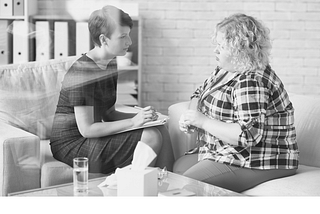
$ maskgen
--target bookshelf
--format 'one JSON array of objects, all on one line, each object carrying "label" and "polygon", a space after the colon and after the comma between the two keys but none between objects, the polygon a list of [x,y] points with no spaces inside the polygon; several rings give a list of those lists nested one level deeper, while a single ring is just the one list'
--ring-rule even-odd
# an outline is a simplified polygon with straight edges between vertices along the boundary
[{"label": "bookshelf", "polygon": [[38,3],[37,0],[0,0],[0,20],[21,20],[28,21],[31,15],[33,15],[37,13],[37,7]]},{"label": "bookshelf", "polygon": [[[132,17],[133,21],[133,27],[130,33],[130,36],[132,40],[132,44],[129,48],[128,52],[132,53],[130,65],[123,65],[118,64],[118,70],[119,74],[118,83],[118,98],[117,103],[130,106],[141,105],[141,43],[141,36],[142,22],[140,17]],[[77,35],[77,22],[86,23],[87,20],[75,20],[69,15],[62,16],[42,15],[35,15],[30,17],[30,21],[35,27],[35,32],[37,32],[37,22],[47,22],[49,27],[49,37],[47,46],[49,51],[47,59],[52,59],[58,57],[55,53],[56,42],[55,35],[55,23],[60,22],[67,23],[68,29],[65,36],[68,40],[68,56],[80,55],[76,48],[79,47]],[[32,49],[35,50],[31,52],[30,61],[38,61],[37,56],[37,51],[39,51],[37,47],[37,37],[34,37],[32,44],[33,44]],[[81,30],[81,44],[85,45],[90,48],[87,51],[93,48],[93,44],[90,37],[88,41],[82,41],[87,29],[88,28]],[[57,40],[61,43],[61,40]]]},{"label": "bookshelf", "polygon": [[[38,0],[0,0],[0,64],[25,63],[23,62],[54,59],[58,57],[72,56],[79,55],[79,49],[77,53],[77,24],[83,21],[82,29],[88,19],[84,18],[80,20],[74,18],[70,15],[41,15],[37,14],[37,10]],[[118,86],[118,103],[132,106],[137,105],[141,105],[141,39],[142,22],[139,16],[132,16],[134,26],[133,27],[130,34],[132,40],[132,44],[128,51],[132,53],[131,64],[124,66],[118,66],[119,73]],[[88,51],[94,47],[89,35],[84,39],[85,30],[82,30],[78,38],[82,39],[87,46],[81,48]],[[39,33],[37,22],[43,22],[41,26],[48,30],[48,32],[43,31]],[[43,46],[41,52],[39,49],[39,43],[40,39],[44,34],[48,37],[41,40]],[[67,43],[62,43],[58,36],[62,38],[67,38]],[[64,30],[54,31],[57,26]],[[61,48],[60,52],[57,52],[57,48]],[[63,27],[57,23],[63,24]],[[58,47],[59,43],[63,44]]]},{"label": "bookshelf", "polygon": [[[30,61],[30,57],[32,49],[30,49],[31,43],[31,39],[33,31],[33,27],[30,23],[30,16],[31,16],[37,13],[37,0],[0,0],[0,60],[0,64],[7,64],[25,62]],[[19,41],[19,44],[14,45],[13,41]]]}]

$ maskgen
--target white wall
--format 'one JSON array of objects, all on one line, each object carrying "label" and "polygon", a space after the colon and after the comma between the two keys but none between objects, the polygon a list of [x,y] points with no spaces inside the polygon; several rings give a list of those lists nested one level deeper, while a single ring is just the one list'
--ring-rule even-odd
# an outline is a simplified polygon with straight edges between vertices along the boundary
[{"label": "white wall", "polygon": [[[165,114],[169,105],[180,101],[187,100],[193,91],[210,73],[216,67],[210,35],[216,23],[226,16],[236,12],[241,12],[255,17],[262,21],[270,28],[273,41],[272,61],[271,65],[284,82],[285,86],[289,92],[318,95],[320,94],[320,0],[270,0],[266,1],[258,0],[129,0],[120,2],[139,3],[139,14],[143,19],[143,30],[142,85],[143,105],[153,105]],[[96,0],[96,3],[92,0],[39,0],[39,10],[40,14],[67,13],[63,2],[76,3],[73,11],[88,11],[93,4],[98,5],[107,4],[109,1]]]}]

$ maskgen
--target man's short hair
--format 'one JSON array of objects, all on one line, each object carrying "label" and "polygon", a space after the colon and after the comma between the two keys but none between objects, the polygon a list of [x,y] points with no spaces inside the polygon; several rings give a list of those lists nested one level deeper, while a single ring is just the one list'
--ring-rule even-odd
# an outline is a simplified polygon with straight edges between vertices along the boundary
[{"label": "man's short hair", "polygon": [[103,34],[107,37],[110,38],[117,26],[127,26],[131,28],[132,30],[133,22],[130,16],[126,13],[120,9],[117,8],[113,6],[107,5],[109,6],[105,6],[101,9],[94,11],[90,16],[88,23],[89,31],[92,39],[95,45],[100,47],[101,45],[99,38],[100,35]]}]

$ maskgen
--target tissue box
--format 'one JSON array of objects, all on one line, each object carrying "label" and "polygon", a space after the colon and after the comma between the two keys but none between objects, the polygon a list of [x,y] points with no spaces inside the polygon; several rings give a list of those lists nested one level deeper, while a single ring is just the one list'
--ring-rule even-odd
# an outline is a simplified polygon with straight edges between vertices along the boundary
[{"label": "tissue box", "polygon": [[158,194],[158,169],[156,168],[148,168],[144,170],[131,170],[131,165],[125,167],[118,171],[117,172],[116,177],[117,175],[117,195],[120,196],[157,196]]}]

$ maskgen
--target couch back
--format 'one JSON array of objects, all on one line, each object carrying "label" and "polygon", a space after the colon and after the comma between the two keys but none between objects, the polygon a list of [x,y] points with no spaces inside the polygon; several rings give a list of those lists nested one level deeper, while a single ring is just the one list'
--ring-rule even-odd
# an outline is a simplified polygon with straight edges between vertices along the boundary
[{"label": "couch back", "polygon": [[0,66],[0,121],[4,122],[37,135],[42,139],[46,139],[50,137],[53,119],[57,104],[61,87],[61,83],[65,74],[72,64],[77,58],[77,56],[66,57],[66,58],[35,62],[29,62],[25,63]]},{"label": "couch back", "polygon": [[320,167],[320,97],[310,96],[304,95],[290,94],[290,99],[292,102],[295,109],[295,124],[297,132],[297,137],[298,147],[300,151],[300,164],[311,166]]}]

